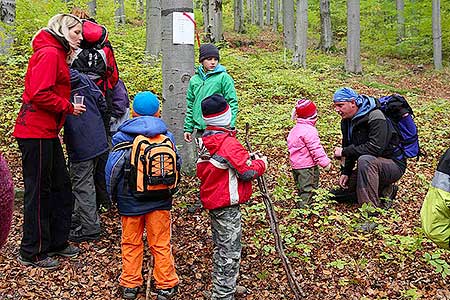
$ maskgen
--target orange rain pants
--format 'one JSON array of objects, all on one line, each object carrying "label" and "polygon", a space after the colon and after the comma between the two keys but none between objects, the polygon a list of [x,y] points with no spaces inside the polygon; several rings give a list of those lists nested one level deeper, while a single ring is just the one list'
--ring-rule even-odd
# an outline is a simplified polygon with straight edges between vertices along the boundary
[{"label": "orange rain pants", "polygon": [[120,285],[126,287],[134,288],[143,284],[142,270],[144,247],[142,236],[145,228],[147,232],[147,240],[154,259],[153,277],[154,277],[157,289],[166,289],[171,288],[178,284],[179,280],[175,270],[174,261],[170,242],[171,236],[171,216],[170,211],[164,210],[156,210],[140,216],[122,216],[122,273],[120,277]]}]

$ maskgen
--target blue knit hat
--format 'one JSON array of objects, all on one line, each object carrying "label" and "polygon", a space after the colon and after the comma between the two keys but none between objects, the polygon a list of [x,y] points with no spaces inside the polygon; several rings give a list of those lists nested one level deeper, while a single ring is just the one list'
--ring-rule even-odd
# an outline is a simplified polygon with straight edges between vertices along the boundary
[{"label": "blue knit hat", "polygon": [[352,89],[348,87],[343,87],[345,88],[341,88],[336,91],[333,97],[333,101],[336,102],[349,102],[353,100],[354,100],[357,106],[360,106],[362,102],[363,98]]},{"label": "blue knit hat", "polygon": [[139,93],[135,95],[133,102],[133,112],[141,116],[153,116],[159,112],[159,107],[160,103],[156,95],[151,92],[147,91],[143,92],[139,92]]}]

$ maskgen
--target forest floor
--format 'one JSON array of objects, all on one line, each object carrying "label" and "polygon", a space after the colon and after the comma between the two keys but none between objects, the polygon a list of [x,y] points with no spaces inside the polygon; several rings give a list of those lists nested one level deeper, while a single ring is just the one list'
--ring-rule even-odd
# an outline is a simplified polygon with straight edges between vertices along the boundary
[{"label": "forest floor", "polygon": [[[261,39],[256,46],[235,41],[233,37],[228,37],[230,44],[237,47],[227,49],[225,63],[236,82],[242,112],[237,126],[240,131],[246,121],[252,123],[251,136],[253,147],[268,155],[270,166],[266,176],[278,216],[286,250],[307,299],[450,299],[449,277],[444,272],[450,263],[450,253],[439,249],[423,236],[420,227],[420,208],[439,157],[449,145],[450,135],[449,121],[450,70],[435,72],[429,67],[392,59],[367,63],[365,75],[347,76],[339,66],[343,59],[339,55],[323,64],[319,61],[310,62],[310,71],[297,71],[281,63],[282,55],[274,53],[272,41]],[[376,96],[394,92],[406,94],[415,111],[422,145],[426,155],[418,160],[410,159],[407,172],[399,183],[400,190],[393,207],[376,218],[367,216],[367,209],[348,204],[339,204],[329,200],[325,191],[335,186],[339,174],[337,161],[329,172],[322,171],[320,188],[313,206],[306,209],[295,209],[295,193],[288,163],[285,139],[293,124],[288,120],[294,99],[300,97],[309,97],[318,103],[320,117],[318,127],[324,146],[329,156],[339,144],[339,117],[332,111],[330,99],[334,90],[345,85],[351,86],[358,92]],[[115,208],[101,215],[104,233],[100,241],[78,244],[82,251],[78,258],[60,259],[61,268],[51,272],[23,266],[18,263],[17,258],[22,232],[22,203],[19,198],[15,206],[12,229],[6,245],[0,254],[0,299],[120,299],[118,280],[121,270],[120,241],[120,220]],[[212,244],[209,218],[206,210],[191,214],[186,210],[197,198],[198,180],[184,176],[181,188],[174,200],[172,238],[177,271],[180,278],[180,291],[178,299],[203,299],[202,291],[211,289]],[[243,248],[239,284],[248,287],[250,294],[240,299],[294,299],[275,249],[261,196],[254,185],[254,198],[243,207]],[[21,188],[20,156],[11,138],[2,137],[2,150],[10,165],[17,188]],[[144,262],[144,290],[138,298],[144,300],[149,272],[149,252],[146,248]],[[359,231],[359,225],[370,218],[380,225],[371,233]],[[8,77],[8,81],[3,87],[9,89],[21,82],[17,75]],[[15,120],[10,116],[9,133]],[[0,64],[0,72],[4,72],[4,65]],[[5,97],[6,91],[0,92],[0,97]],[[238,137],[243,141],[242,130]]]}]

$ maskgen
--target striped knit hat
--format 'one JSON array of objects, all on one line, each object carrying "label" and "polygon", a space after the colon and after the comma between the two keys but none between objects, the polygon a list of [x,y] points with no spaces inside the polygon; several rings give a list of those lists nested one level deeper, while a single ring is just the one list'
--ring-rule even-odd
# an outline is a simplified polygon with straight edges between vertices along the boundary
[{"label": "striped knit hat", "polygon": [[317,112],[316,105],[311,101],[307,99],[300,99],[296,102],[295,109],[295,114],[297,118],[308,119],[312,119],[317,117]]},{"label": "striped knit hat", "polygon": [[223,96],[219,94],[214,94],[214,95],[207,97],[202,101],[201,105],[202,111],[202,115],[206,125],[224,127],[230,125],[232,116],[230,107]]}]

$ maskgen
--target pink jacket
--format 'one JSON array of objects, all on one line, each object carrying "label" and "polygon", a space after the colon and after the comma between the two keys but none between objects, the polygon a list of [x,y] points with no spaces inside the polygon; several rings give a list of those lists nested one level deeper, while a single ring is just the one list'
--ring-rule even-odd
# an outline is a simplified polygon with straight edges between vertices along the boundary
[{"label": "pink jacket", "polygon": [[291,130],[287,139],[288,149],[290,153],[290,161],[293,169],[302,169],[312,167],[318,165],[322,167],[325,167],[331,162],[324,150],[320,142],[318,132],[315,126],[317,119],[305,119],[297,118],[297,123]]}]

